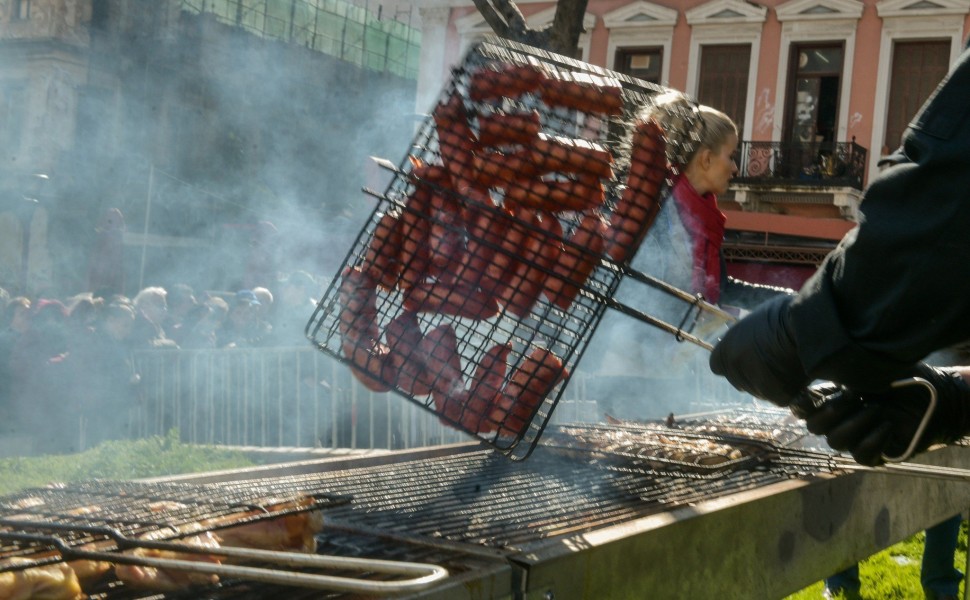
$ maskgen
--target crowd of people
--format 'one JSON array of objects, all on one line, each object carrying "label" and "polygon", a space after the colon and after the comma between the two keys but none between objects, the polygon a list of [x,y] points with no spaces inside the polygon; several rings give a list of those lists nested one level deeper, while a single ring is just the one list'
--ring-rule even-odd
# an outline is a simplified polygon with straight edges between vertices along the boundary
[{"label": "crowd of people", "polygon": [[[0,433],[30,435],[35,445],[49,452],[73,452],[82,438],[86,448],[105,440],[123,437],[127,429],[128,407],[141,380],[131,361],[132,351],[148,349],[210,349],[306,346],[304,330],[322,290],[319,282],[307,272],[297,271],[274,285],[225,293],[196,290],[186,284],[145,287],[133,297],[95,292],[83,293],[66,298],[35,298],[11,295],[0,287]],[[79,438],[78,422],[83,429]]]}]

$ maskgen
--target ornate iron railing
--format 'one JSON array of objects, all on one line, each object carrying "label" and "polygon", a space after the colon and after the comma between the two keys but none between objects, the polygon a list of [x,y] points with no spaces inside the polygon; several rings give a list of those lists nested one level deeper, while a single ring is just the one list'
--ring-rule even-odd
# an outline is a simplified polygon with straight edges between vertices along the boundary
[{"label": "ornate iron railing", "polygon": [[757,184],[792,185],[816,187],[845,186],[862,190],[865,172],[867,150],[856,143],[854,137],[851,142],[822,142],[808,143],[745,141],[741,143],[739,154],[739,175],[732,181],[736,183]]}]

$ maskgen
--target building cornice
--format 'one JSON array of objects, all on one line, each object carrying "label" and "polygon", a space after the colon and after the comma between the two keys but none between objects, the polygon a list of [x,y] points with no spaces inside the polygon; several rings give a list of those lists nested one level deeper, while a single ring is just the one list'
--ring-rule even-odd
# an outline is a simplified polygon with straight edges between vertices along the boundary
[{"label": "building cornice", "polygon": [[609,30],[626,29],[640,29],[656,27],[673,28],[676,24],[678,16],[678,11],[641,0],[626,5],[603,15],[604,24]]},{"label": "building cornice", "polygon": [[863,4],[857,0],[792,0],[776,7],[775,11],[779,21],[816,20],[851,19],[856,21],[862,16]]},{"label": "building cornice", "polygon": [[882,18],[927,16],[950,15],[965,15],[970,13],[970,4],[964,0],[883,0],[876,4],[877,15]]},{"label": "building cornice", "polygon": [[685,12],[687,23],[693,26],[711,24],[764,23],[767,13],[767,8],[763,6],[757,6],[741,0],[713,0]]}]

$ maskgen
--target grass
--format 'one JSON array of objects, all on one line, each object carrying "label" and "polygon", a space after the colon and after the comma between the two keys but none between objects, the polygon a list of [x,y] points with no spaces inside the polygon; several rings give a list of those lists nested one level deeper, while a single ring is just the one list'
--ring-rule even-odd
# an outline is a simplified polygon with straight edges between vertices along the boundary
[{"label": "grass", "polygon": [[[865,600],[921,600],[924,596],[920,582],[920,565],[925,535],[921,532],[870,557],[860,563],[860,577],[862,584],[860,599]],[[961,526],[957,549],[954,558],[955,567],[962,571],[966,571],[967,535],[967,520]],[[785,598],[785,600],[816,600],[822,597],[823,581],[813,585]],[[839,595],[841,600],[856,600]],[[963,584],[958,597],[963,598]]]},{"label": "grass", "polygon": [[251,466],[254,462],[240,453],[218,448],[183,444],[179,441],[177,431],[172,431],[167,435],[132,441],[109,441],[79,454],[0,458],[0,494],[9,494],[26,488],[42,486],[55,482],[64,483],[90,479],[130,479]]}]

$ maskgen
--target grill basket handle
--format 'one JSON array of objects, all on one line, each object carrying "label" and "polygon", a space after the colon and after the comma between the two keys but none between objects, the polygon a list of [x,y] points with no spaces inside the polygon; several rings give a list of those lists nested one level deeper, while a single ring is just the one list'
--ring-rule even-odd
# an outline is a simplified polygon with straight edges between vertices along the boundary
[{"label": "grill basket handle", "polygon": [[378,581],[348,577],[288,571],[269,568],[229,565],[174,559],[136,556],[119,552],[107,552],[77,549],[69,546],[56,536],[13,533],[2,532],[0,538],[44,543],[55,545],[65,560],[83,559],[200,573],[272,584],[332,591],[378,595],[383,596],[418,592],[430,587],[448,576],[448,571],[443,567],[433,564],[263,550],[222,546],[218,550],[174,542],[127,540],[126,546],[195,554],[205,554],[265,562],[296,568],[335,569],[411,577],[392,581]]}]

